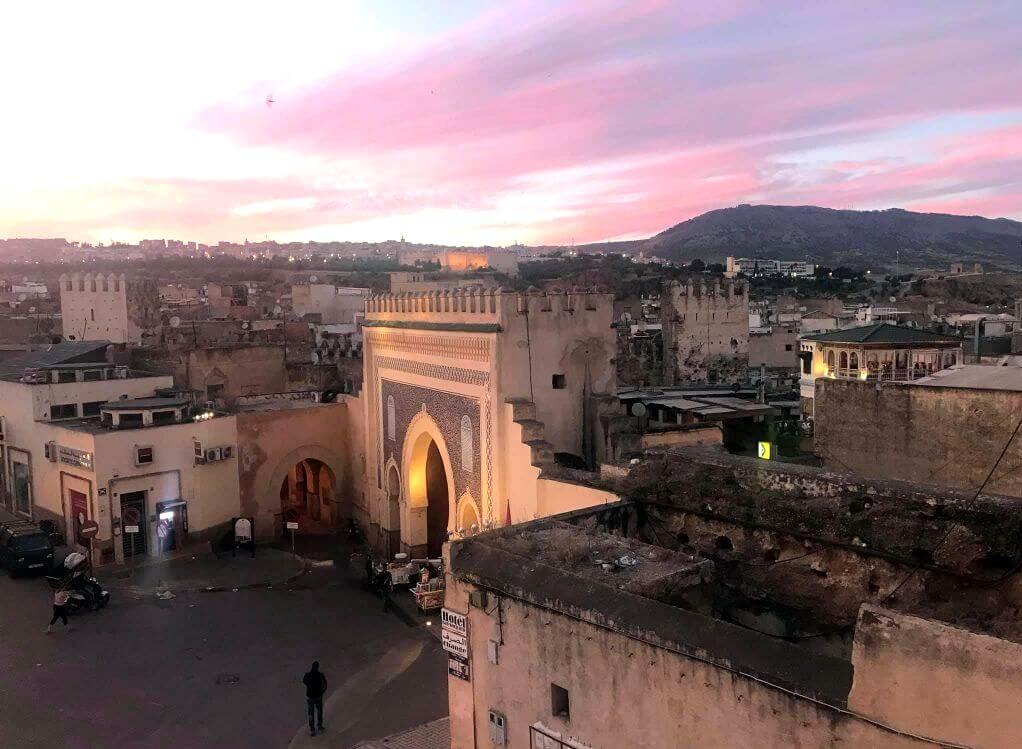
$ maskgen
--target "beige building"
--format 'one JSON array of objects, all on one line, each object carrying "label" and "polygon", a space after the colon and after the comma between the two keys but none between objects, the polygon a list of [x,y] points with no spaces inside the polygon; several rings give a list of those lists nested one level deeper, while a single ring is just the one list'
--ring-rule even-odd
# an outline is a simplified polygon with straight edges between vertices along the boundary
[{"label": "beige building", "polygon": [[71,545],[88,546],[77,536],[81,520],[95,520],[100,529],[91,546],[97,564],[146,555],[157,556],[219,537],[227,531],[231,518],[243,515],[254,518],[257,539],[282,535],[285,514],[291,511],[303,533],[330,533],[363,505],[359,439],[361,419],[360,401],[342,396],[335,403],[319,404],[316,393],[276,394],[243,399],[231,413],[213,411],[173,392],[171,376],[152,376],[111,365],[102,359],[109,343],[63,343],[6,360],[0,368],[0,458],[3,502],[10,511],[35,521],[52,521]]},{"label": "beige building", "polygon": [[[1018,582],[998,587],[983,583],[1004,575],[984,561],[1016,550],[995,528],[1013,513],[1003,498],[989,497],[968,507],[969,495],[715,454],[678,452],[633,470],[633,498],[657,501],[586,510],[481,534],[450,544],[442,638],[448,654],[451,749],[726,749],[756,747],[918,749],[944,747],[1006,749],[1016,746],[1022,723],[1014,706],[1022,696],[1022,686],[1008,665],[1022,656],[1022,631],[1014,611],[1019,595]],[[934,548],[946,526],[932,523],[934,505],[971,541],[949,546],[932,562],[920,567],[918,547]]]},{"label": "beige building", "polygon": [[596,467],[603,442],[596,410],[614,391],[612,296],[599,294],[518,294],[496,290],[469,289],[380,296],[369,299],[364,330],[364,382],[361,398],[364,404],[367,498],[363,521],[369,525],[371,540],[382,548],[437,555],[448,537],[617,499],[609,493],[558,481],[558,462]]},{"label": "beige building", "polygon": [[148,280],[130,279],[123,274],[73,273],[59,276],[60,297],[64,336],[68,340],[108,340],[114,343],[139,344],[159,326],[160,297],[157,282]]},{"label": "beige building", "polygon": [[291,286],[293,316],[299,319],[305,319],[322,324],[353,324],[364,316],[366,300],[370,293],[370,289],[351,287],[336,287],[331,284],[311,283]]},{"label": "beige building", "polygon": [[664,356],[665,384],[685,382],[733,382],[744,380],[747,373],[749,346],[749,305],[747,284],[741,281],[727,281],[722,285],[719,281],[709,284],[689,279],[687,283],[672,282],[665,286],[661,301],[661,316]]},{"label": "beige building", "polygon": [[417,262],[434,262],[439,264],[442,270],[456,273],[461,272],[488,269],[513,276],[518,274],[518,255],[514,250],[499,248],[454,249],[444,248],[435,250],[422,249],[410,250],[402,250],[398,252],[398,262],[403,265],[413,265]]}]

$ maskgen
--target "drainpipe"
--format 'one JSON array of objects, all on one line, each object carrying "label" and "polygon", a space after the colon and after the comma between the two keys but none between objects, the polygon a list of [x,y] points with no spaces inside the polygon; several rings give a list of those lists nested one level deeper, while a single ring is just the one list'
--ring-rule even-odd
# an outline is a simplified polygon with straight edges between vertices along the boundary
[{"label": "drainpipe", "polygon": [[983,333],[985,318],[980,318],[975,321],[974,336],[974,347],[973,345],[975,359],[975,363],[980,363],[981,353],[981,338]]}]

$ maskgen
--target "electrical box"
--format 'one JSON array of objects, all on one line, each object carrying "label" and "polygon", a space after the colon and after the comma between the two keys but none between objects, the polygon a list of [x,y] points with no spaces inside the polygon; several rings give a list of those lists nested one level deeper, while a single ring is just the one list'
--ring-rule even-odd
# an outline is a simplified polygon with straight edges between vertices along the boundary
[{"label": "electrical box", "polygon": [[489,663],[493,665],[498,665],[498,651],[499,645],[497,641],[493,640],[488,640],[487,645],[487,658]]},{"label": "electrical box", "polygon": [[499,746],[506,746],[506,718],[503,714],[492,709],[489,709],[489,737],[492,744]]},{"label": "electrical box", "polygon": [[221,449],[221,454],[223,459],[226,460],[233,458],[234,446],[223,446]]},{"label": "electrical box", "polygon": [[49,441],[44,444],[44,455],[46,459],[52,462],[56,462],[58,458],[57,453],[57,444],[53,441]]},{"label": "electrical box", "polygon": [[470,605],[476,608],[483,609],[487,608],[487,592],[484,590],[477,590],[470,591],[469,600]]}]

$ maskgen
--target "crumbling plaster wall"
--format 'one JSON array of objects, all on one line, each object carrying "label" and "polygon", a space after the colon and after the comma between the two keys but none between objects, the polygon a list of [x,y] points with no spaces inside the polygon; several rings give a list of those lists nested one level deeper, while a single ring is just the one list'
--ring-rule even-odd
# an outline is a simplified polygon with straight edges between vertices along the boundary
[{"label": "crumbling plaster wall", "polygon": [[[1022,392],[885,384],[878,389],[876,384],[819,378],[815,386],[815,448],[830,469],[853,471],[868,476],[937,484],[975,491],[983,482],[1022,415]],[[987,486],[987,492],[1022,497],[1022,472],[1013,469],[1022,464],[1022,439],[1014,440],[999,469]]]}]

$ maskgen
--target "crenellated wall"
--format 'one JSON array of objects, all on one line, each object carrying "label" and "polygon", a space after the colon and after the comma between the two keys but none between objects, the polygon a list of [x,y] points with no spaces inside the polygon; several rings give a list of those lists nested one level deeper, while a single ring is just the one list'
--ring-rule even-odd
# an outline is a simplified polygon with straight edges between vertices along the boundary
[{"label": "crenellated wall", "polygon": [[718,280],[709,285],[703,279],[697,284],[690,278],[687,283],[673,282],[665,287],[661,304],[663,331],[665,381],[671,384],[688,381],[731,382],[743,379],[747,374],[749,347],[749,309],[747,284],[739,281],[727,281],[723,284]]}]

